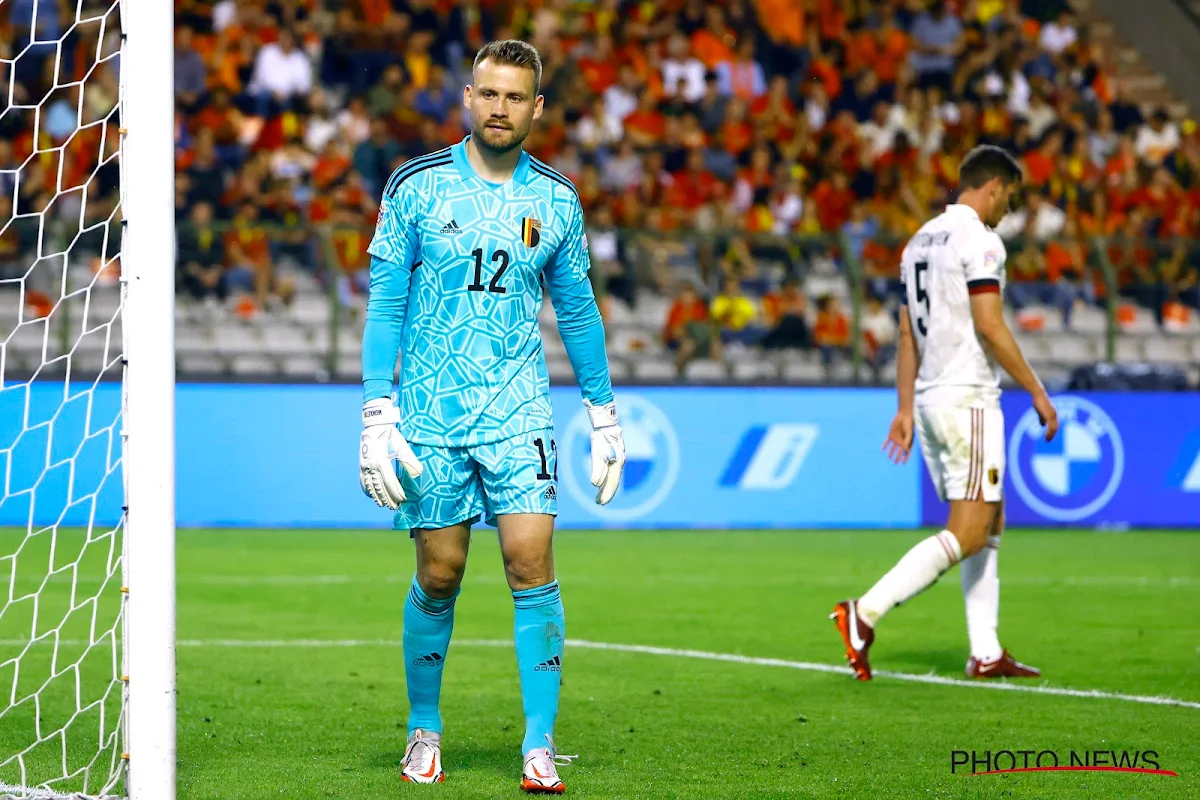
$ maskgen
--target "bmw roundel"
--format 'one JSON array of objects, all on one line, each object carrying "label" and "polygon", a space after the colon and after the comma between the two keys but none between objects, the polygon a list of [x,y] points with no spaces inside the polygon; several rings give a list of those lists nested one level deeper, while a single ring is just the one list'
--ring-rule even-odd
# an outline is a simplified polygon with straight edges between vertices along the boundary
[{"label": "bmw roundel", "polygon": [[1030,509],[1051,520],[1066,522],[1078,521],[1096,514],[1110,502],[1120,485],[1124,468],[1124,449],[1119,429],[1105,411],[1095,403],[1075,396],[1062,396],[1054,398],[1060,421],[1060,431],[1052,442],[1044,442],[1044,429],[1032,407],[1019,418],[1009,440],[1008,457],[1014,490]]}]

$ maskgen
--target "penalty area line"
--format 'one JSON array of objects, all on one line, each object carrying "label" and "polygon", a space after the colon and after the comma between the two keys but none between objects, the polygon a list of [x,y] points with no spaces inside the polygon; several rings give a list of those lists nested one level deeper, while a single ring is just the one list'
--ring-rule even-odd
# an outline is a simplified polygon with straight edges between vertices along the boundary
[{"label": "penalty area line", "polygon": [[[1092,690],[1083,690],[1004,681],[959,679],[933,674],[919,674],[877,670],[872,674],[879,678],[934,685],[1088,699],[1111,700],[1140,704],[1179,707],[1200,710],[1200,702],[1161,696],[1150,696]],[[852,671],[847,666],[686,649],[568,639],[567,646],[571,648],[598,650],[789,669],[850,676]],[[264,640],[236,639],[182,639],[175,644],[182,648],[222,647],[256,649],[289,648],[352,648],[369,647],[402,648],[402,640],[376,639],[286,639]],[[513,647],[513,640],[495,639],[454,639],[452,645],[462,647]],[[28,639],[0,639],[0,647],[23,647],[30,644]],[[58,640],[57,645],[82,646],[88,643],[81,640]],[[49,635],[34,643],[44,645],[55,641]]]}]

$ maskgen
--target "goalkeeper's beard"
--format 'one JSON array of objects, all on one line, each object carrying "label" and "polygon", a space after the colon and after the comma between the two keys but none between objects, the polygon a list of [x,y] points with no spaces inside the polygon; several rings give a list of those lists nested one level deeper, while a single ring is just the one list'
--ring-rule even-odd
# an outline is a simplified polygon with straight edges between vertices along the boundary
[{"label": "goalkeeper's beard", "polygon": [[506,120],[503,124],[510,126],[502,131],[487,126],[494,121],[490,118],[482,121],[473,122],[472,136],[479,147],[492,155],[503,155],[521,147],[532,127],[532,118],[523,126],[514,126]]}]

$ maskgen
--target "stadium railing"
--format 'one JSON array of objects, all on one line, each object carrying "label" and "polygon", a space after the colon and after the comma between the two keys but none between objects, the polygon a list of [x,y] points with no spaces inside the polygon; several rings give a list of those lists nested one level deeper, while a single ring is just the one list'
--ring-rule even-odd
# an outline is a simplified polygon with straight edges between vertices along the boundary
[{"label": "stadium railing", "polygon": [[[841,299],[850,329],[850,345],[835,382],[851,384],[889,383],[891,377],[868,364],[863,321],[870,296],[881,296],[893,313],[899,306],[898,258],[904,240],[873,236],[867,240],[850,232],[801,236],[744,233],[740,231],[662,232],[615,230],[620,258],[609,264],[593,263],[594,283],[614,335],[631,328],[662,357],[660,337],[675,289],[684,280],[694,281],[703,297],[717,294],[723,274],[738,275],[752,294],[789,276],[797,278],[809,301],[811,324],[818,298],[828,294]],[[1200,328],[1194,297],[1183,296],[1194,305],[1178,304],[1160,279],[1172,259],[1183,261],[1185,273],[1194,269],[1200,241],[1144,238],[1133,241],[1119,234],[1077,238],[1086,256],[1082,278],[1057,284],[1050,282],[1047,261],[1054,248],[1069,248],[1072,240],[1037,241],[1022,237],[1007,242],[1010,318],[1019,337],[1035,345],[1028,355],[1035,365],[1166,360],[1192,369],[1194,385],[1200,371],[1200,348],[1189,345]],[[290,309],[281,313],[204,316],[201,303],[184,299],[179,324],[194,331],[180,336],[181,361],[181,373],[238,376],[272,371],[292,379],[356,380],[370,259],[364,251],[373,231],[369,226],[331,222],[305,226],[258,225],[253,230],[267,239],[271,268],[296,286]],[[1062,297],[1085,297],[1069,325],[1062,324]],[[644,358],[646,350],[627,351],[611,347],[617,358]],[[1133,253],[1141,267],[1112,263],[1122,253]],[[232,230],[227,222],[212,227],[223,238]],[[279,342],[281,329],[296,339],[291,345]],[[242,340],[222,326],[249,332]],[[1167,301],[1166,314],[1151,310]],[[180,223],[181,242],[190,223]]]}]

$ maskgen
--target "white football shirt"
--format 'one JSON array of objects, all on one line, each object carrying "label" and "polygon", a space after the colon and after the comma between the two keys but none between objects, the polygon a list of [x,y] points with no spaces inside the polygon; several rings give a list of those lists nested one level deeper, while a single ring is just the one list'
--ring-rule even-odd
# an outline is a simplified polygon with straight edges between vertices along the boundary
[{"label": "white football shirt", "polygon": [[999,404],[1000,386],[998,370],[976,334],[969,296],[985,292],[1004,292],[1006,250],[1000,237],[983,223],[972,207],[951,203],[944,212],[922,226],[907,243],[901,259],[901,276],[905,289],[906,308],[921,358],[915,386],[917,404],[974,407]]}]

